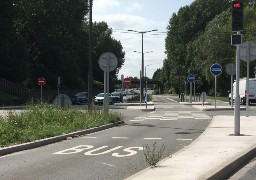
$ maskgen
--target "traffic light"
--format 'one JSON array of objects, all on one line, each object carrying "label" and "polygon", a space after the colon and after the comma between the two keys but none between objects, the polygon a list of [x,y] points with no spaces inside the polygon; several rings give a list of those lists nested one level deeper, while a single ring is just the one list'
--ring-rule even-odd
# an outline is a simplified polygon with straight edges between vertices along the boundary
[{"label": "traffic light", "polygon": [[242,34],[233,34],[235,35],[231,35],[231,45],[241,45],[242,43]]},{"label": "traffic light", "polygon": [[232,3],[232,31],[235,32],[242,31],[243,29],[243,4],[242,0],[233,0]]}]

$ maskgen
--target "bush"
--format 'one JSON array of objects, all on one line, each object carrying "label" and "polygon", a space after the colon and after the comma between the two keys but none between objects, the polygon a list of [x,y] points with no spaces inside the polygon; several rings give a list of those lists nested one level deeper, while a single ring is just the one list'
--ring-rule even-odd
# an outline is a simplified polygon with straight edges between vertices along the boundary
[{"label": "bush", "polygon": [[37,105],[29,105],[27,110],[23,113],[18,115],[13,112],[9,112],[6,118],[1,117],[0,122],[0,146],[4,146],[8,145],[33,141],[39,139],[55,136],[72,132],[91,128],[118,121],[122,117],[118,114],[111,113],[107,114],[97,111],[84,112],[75,110],[66,109],[58,108],[54,106],[46,104],[41,104]]}]

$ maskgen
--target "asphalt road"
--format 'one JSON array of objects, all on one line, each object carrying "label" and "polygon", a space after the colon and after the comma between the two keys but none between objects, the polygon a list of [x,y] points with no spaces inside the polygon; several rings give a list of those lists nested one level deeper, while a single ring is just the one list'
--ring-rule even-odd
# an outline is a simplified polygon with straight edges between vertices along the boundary
[{"label": "asphalt road", "polygon": [[120,180],[130,176],[144,169],[149,166],[145,159],[143,152],[143,146],[148,145],[152,150],[152,146],[155,142],[158,148],[165,146],[163,158],[170,156],[192,142],[203,132],[210,122],[211,118],[203,112],[187,106],[182,106],[175,102],[167,100],[168,96],[154,96],[154,99],[156,111],[150,112],[146,112],[122,109],[116,109],[110,110],[122,113],[125,119],[124,125],[88,135],[45,146],[0,157],[0,180],[19,179],[19,180],[38,179],[53,179],[57,180],[74,179],[86,179],[91,180],[95,179]]}]

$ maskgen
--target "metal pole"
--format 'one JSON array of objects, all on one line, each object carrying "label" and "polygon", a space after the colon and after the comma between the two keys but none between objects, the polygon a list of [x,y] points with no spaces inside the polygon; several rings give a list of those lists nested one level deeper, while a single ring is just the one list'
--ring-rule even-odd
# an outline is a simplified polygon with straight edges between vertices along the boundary
[{"label": "metal pole", "polygon": [[89,0],[89,54],[88,71],[88,109],[92,109],[92,95],[93,97],[92,92],[92,78],[93,80],[92,75],[92,0]]},{"label": "metal pole", "polygon": [[42,84],[41,86],[41,105],[42,103]]},{"label": "metal pole", "polygon": [[107,72],[104,71],[104,94],[103,105],[103,109],[104,113],[107,113],[106,99],[105,96],[106,98],[107,88]]},{"label": "metal pole", "polygon": [[217,90],[217,80],[216,79],[217,79],[215,75],[215,107],[216,109],[216,100],[217,94],[216,96],[217,92],[216,94]]},{"label": "metal pole", "polygon": [[189,103],[192,103],[192,82],[190,82],[190,92]]},{"label": "metal pole", "polygon": [[[240,102],[239,87],[240,71],[240,45],[237,45],[236,50],[236,88],[235,105],[234,114],[235,118],[234,127],[234,135],[240,135]],[[240,32],[237,32],[237,34],[240,34]]]},{"label": "metal pole", "polygon": [[[140,71],[140,91],[141,91],[142,87],[141,76],[141,69]],[[141,92],[140,93],[140,106],[142,101],[142,96]]]},{"label": "metal pole", "polygon": [[250,93],[249,88],[249,60],[250,56],[249,58],[250,54],[250,44],[248,41],[247,46],[247,54],[246,58],[247,62],[247,71],[246,86],[246,116],[249,117],[249,91]]},{"label": "metal pole", "polygon": [[107,84],[107,88],[106,103],[106,113],[108,113],[109,109],[109,71],[110,73],[109,68],[110,64],[109,60],[110,61],[108,58],[107,69],[107,76],[106,81],[107,79],[106,84]]},{"label": "metal pole", "polygon": [[[233,75],[231,75],[231,106],[233,109],[233,93],[234,95],[233,90]],[[233,67],[232,66],[232,68],[233,68]],[[233,70],[232,71],[233,73]]]},{"label": "metal pole", "polygon": [[144,93],[143,92],[144,84],[144,80],[143,82],[144,78],[144,54],[143,49],[144,51],[143,44],[143,34],[145,33],[141,32],[142,36],[142,61],[141,72],[142,70],[141,75],[141,90],[140,94],[141,92],[141,96],[142,98]]},{"label": "metal pole", "polygon": [[194,81],[194,101],[196,101],[196,90],[195,92],[196,81]]},{"label": "metal pole", "polygon": [[146,108],[147,110],[147,86],[146,73],[146,65],[145,68],[145,98]]}]

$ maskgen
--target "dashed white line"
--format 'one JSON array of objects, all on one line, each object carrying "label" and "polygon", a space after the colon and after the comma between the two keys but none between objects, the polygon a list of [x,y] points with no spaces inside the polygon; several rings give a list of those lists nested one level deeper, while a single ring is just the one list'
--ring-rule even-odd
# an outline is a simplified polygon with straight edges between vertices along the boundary
[{"label": "dashed white line", "polygon": [[112,139],[128,139],[128,137],[112,137]]},{"label": "dashed white line", "polygon": [[145,140],[161,140],[163,138],[142,138]]}]

